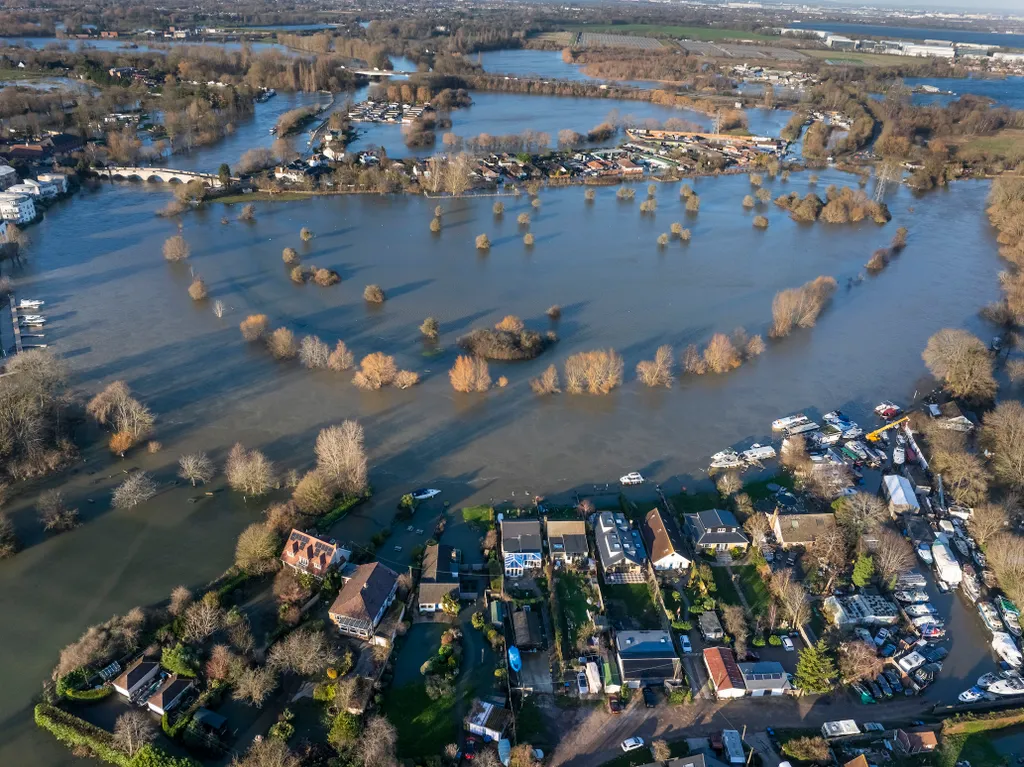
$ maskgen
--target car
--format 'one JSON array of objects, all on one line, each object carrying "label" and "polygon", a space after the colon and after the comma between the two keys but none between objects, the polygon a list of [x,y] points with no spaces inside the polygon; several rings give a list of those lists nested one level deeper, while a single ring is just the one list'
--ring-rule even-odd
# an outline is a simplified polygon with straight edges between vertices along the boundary
[{"label": "car", "polygon": [[861,703],[866,705],[875,703],[876,701],[866,687],[859,683],[854,683],[850,686],[859,696]]},{"label": "car", "polygon": [[644,477],[638,472],[631,472],[619,478],[622,485],[636,485],[643,484],[645,481]]},{"label": "car", "polygon": [[693,652],[692,645],[690,639],[687,635],[681,635],[680,638],[680,643],[682,650],[684,654],[689,654]]},{"label": "car", "polygon": [[463,750],[463,758],[471,762],[475,757],[476,749],[476,740],[472,737],[467,737]]},{"label": "car", "polygon": [[611,714],[616,715],[620,714],[623,708],[621,700],[618,696],[609,696],[607,699],[608,703],[608,707]]},{"label": "car", "polygon": [[785,650],[791,652],[795,650],[794,642],[787,636],[783,636],[781,639],[782,645]]},{"label": "car", "polygon": [[872,695],[876,700],[880,700],[884,697],[883,693],[881,689],[874,681],[868,680],[867,685]]},{"label": "car", "polygon": [[883,673],[894,693],[899,693],[903,692],[903,686],[898,674],[894,670],[890,669],[883,672]]},{"label": "car", "polygon": [[655,708],[658,702],[657,697],[653,689],[646,685],[643,689],[643,697],[646,708]]},{"label": "car", "polygon": [[882,691],[883,695],[887,698],[891,698],[893,694],[893,691],[884,675],[880,674],[875,679],[876,683]]},{"label": "car", "polygon": [[422,488],[412,491],[411,494],[414,500],[419,501],[428,500],[441,494],[441,490],[435,489]]},{"label": "car", "polygon": [[629,752],[643,747],[644,743],[643,739],[639,737],[632,737],[625,740],[621,743],[621,749],[625,752]]}]

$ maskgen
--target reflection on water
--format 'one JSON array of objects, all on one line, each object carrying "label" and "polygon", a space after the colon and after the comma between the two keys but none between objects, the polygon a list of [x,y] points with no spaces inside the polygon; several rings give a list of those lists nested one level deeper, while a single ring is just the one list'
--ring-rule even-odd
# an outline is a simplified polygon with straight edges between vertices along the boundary
[{"label": "reflection on water", "polygon": [[954,95],[918,93],[913,94],[912,100],[914,104],[923,105],[939,104],[943,106],[965,94],[975,95],[991,99],[1001,105],[1016,109],[1024,109],[1024,76],[1001,79],[971,78],[905,78],[905,85],[909,87],[918,87],[924,85],[932,86],[943,91],[952,91]]}]

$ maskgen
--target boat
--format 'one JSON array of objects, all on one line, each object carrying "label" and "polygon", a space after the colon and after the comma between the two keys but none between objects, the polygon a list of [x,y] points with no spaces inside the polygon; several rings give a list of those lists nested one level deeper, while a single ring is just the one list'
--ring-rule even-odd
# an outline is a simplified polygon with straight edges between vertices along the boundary
[{"label": "boat", "polygon": [[711,458],[710,468],[733,468],[741,466],[744,463],[738,453],[732,449],[727,449],[714,454]]},{"label": "boat", "polygon": [[18,303],[16,309],[38,309],[46,303],[41,300],[27,299],[21,299]]},{"label": "boat", "polygon": [[868,456],[864,445],[857,441],[852,441],[847,443],[844,447],[850,450],[862,460],[866,460]]},{"label": "boat", "polygon": [[927,603],[909,605],[905,608],[906,614],[912,618],[924,616],[930,616],[936,614],[936,608]]},{"label": "boat", "polygon": [[987,564],[987,559],[985,555],[980,548],[975,548],[972,552],[972,558],[975,563],[980,567],[984,568]]},{"label": "boat", "polygon": [[864,435],[863,429],[856,425],[854,425],[842,432],[842,437],[845,439],[855,439]]},{"label": "boat", "polygon": [[21,318],[26,321],[29,320],[40,319],[44,319],[44,315],[34,314],[23,314]]},{"label": "boat", "polygon": [[984,584],[987,588],[995,588],[998,584],[998,580],[994,572],[990,569],[985,568],[982,571],[981,577]]},{"label": "boat", "polygon": [[950,505],[948,508],[948,513],[953,517],[965,521],[971,519],[973,515],[973,510],[970,508],[957,505]]},{"label": "boat", "polygon": [[958,697],[959,702],[970,703],[978,701],[984,697],[984,691],[976,687],[973,687],[961,693]]},{"label": "boat", "polygon": [[992,685],[1004,678],[1003,672],[988,672],[977,680],[977,687],[986,690]]},{"label": "boat", "polygon": [[976,574],[973,567],[969,565],[965,565],[962,569],[963,574],[961,584],[963,592],[972,602],[976,602],[980,595],[980,585]]},{"label": "boat", "polygon": [[41,318],[23,318],[20,320],[20,324],[26,326],[41,326],[45,324],[46,320],[40,317]]},{"label": "boat", "polygon": [[412,491],[411,494],[414,500],[419,501],[431,499],[442,493],[439,489],[422,488]]},{"label": "boat", "polygon": [[946,624],[934,615],[930,613],[929,614],[921,615],[912,618],[911,622],[915,627],[920,629],[929,625],[934,625],[942,627]]},{"label": "boat", "polygon": [[838,410],[828,412],[822,416],[822,419],[828,423],[833,423],[844,422],[850,420],[842,412]]},{"label": "boat", "polygon": [[783,431],[795,426],[809,422],[809,420],[804,414],[799,414],[777,419],[771,423],[773,431]]},{"label": "boat", "polygon": [[996,599],[995,604],[1001,615],[1008,631],[1015,637],[1020,637],[1022,632],[1019,620],[1019,610],[1011,600],[1004,596],[1001,596]]},{"label": "boat", "polygon": [[1007,675],[991,685],[986,691],[994,695],[1007,696],[1024,695],[1024,681],[1018,676],[1013,676]]},{"label": "boat", "polygon": [[645,481],[644,477],[638,472],[634,471],[620,477],[620,483],[623,485],[636,485],[643,484]]},{"label": "boat", "polygon": [[897,446],[893,452],[893,456],[892,460],[894,465],[903,465],[905,462],[905,457],[906,457],[904,448],[901,446]]},{"label": "boat", "polygon": [[933,564],[934,559],[931,552],[930,544],[922,542],[917,545],[916,549],[916,553],[919,559],[926,564],[929,565]]},{"label": "boat", "polygon": [[968,559],[970,558],[970,548],[967,542],[963,537],[955,536],[952,542],[955,548],[959,551],[962,556]]},{"label": "boat", "polygon": [[873,409],[876,414],[884,419],[890,419],[900,414],[902,410],[899,406],[889,401],[883,401]]},{"label": "boat", "polygon": [[990,602],[986,601],[982,601],[977,604],[978,611],[986,627],[994,634],[1004,632],[1005,628],[994,605]]},{"label": "boat", "polygon": [[517,647],[511,646],[508,651],[509,664],[512,669],[517,672],[521,671],[522,666],[521,657]]},{"label": "boat", "polygon": [[913,604],[920,603],[924,603],[930,601],[928,594],[922,590],[911,590],[909,591],[897,591],[894,595],[895,599],[900,602]]},{"label": "boat", "polygon": [[899,590],[906,590],[921,589],[925,588],[928,582],[923,574],[916,570],[909,570],[897,577],[896,585]]},{"label": "boat", "polygon": [[788,436],[792,436],[818,430],[820,425],[812,421],[806,421],[806,422],[789,427],[785,431]]},{"label": "boat", "polygon": [[776,451],[771,445],[765,446],[755,443],[749,449],[744,451],[740,454],[743,460],[748,463],[755,463],[774,458],[776,457]]},{"label": "boat", "polygon": [[926,624],[919,627],[919,631],[922,637],[933,640],[940,639],[945,636],[946,632],[943,625],[935,624]]}]

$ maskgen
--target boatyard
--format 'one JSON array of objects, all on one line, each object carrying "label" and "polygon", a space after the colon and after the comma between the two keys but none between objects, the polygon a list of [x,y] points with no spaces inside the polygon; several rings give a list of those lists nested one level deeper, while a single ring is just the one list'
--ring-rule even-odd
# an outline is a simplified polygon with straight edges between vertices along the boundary
[{"label": "boatyard", "polygon": [[432,107],[423,104],[413,105],[396,102],[381,102],[368,100],[353,105],[348,112],[348,118],[354,122],[391,123],[399,123],[408,124],[421,117],[426,113],[433,113]]}]

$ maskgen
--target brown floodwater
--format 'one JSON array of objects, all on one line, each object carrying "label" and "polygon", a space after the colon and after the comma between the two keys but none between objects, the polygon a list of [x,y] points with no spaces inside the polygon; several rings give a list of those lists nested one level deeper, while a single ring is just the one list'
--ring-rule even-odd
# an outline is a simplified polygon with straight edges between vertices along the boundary
[{"label": "brown floodwater", "polygon": [[[170,483],[180,453],[203,448],[220,461],[235,440],[263,449],[283,468],[308,468],[317,430],[346,418],[359,418],[366,429],[375,499],[336,527],[336,536],[363,540],[389,522],[400,494],[418,486],[438,487],[453,506],[567,492],[638,470],[672,490],[699,482],[711,452],[768,435],[772,419],[796,411],[822,412],[838,407],[864,417],[879,398],[907,400],[922,383],[921,351],[928,337],[943,326],[967,327],[988,338],[976,310],[997,296],[998,248],[983,212],[987,183],[962,182],[919,198],[901,187],[886,197],[895,218],[888,226],[797,224],[770,205],[768,231],[756,231],[740,202],[752,189],[744,176],[696,181],[702,200],[699,216],[686,215],[675,183],[657,186],[657,215],[647,217],[603,188],[590,206],[578,187],[543,192],[531,228],[537,245],[525,249],[516,216],[530,207],[526,198],[506,198],[504,218],[494,220],[491,198],[444,200],[444,230],[436,237],[427,230],[436,199],[354,196],[258,205],[257,222],[243,225],[219,203],[182,218],[192,255],[188,265],[168,265],[159,250],[177,224],[153,216],[168,198],[160,186],[109,183],[56,206],[33,231],[29,262],[17,276],[18,296],[46,300],[48,342],[71,363],[75,385],[87,393],[122,378],[159,414],[157,433],[164,451],[115,461],[100,450],[87,451],[65,488],[86,519],[80,530],[47,540],[35,532],[30,492],[10,504],[28,549],[0,566],[0,764],[70,765],[72,756],[31,723],[31,706],[63,645],[113,613],[161,600],[177,584],[201,585],[230,565],[236,535],[264,506],[222,491],[193,505],[191,488],[173,487],[134,511],[109,511],[109,494],[123,468],[139,466]],[[634,380],[633,367],[665,342],[681,348],[743,325],[750,333],[766,332],[774,293],[820,275],[834,275],[841,287],[816,327],[769,344],[765,355],[728,375],[685,379],[670,390],[647,390]],[[411,391],[360,392],[347,374],[303,371],[296,363],[274,363],[262,348],[241,342],[237,323],[254,311],[301,334],[344,340],[360,355],[382,349],[425,379]],[[556,329],[562,340],[536,361],[491,365],[492,378],[506,374],[510,385],[483,395],[458,395],[447,384],[458,335],[513,313],[538,330]],[[614,346],[626,361],[626,383],[611,395],[535,397],[528,379],[575,351]],[[344,282],[331,288],[292,285],[280,256],[285,246],[297,247],[306,262],[339,270]],[[899,224],[909,227],[909,246],[885,272],[848,287],[875,249],[888,243]],[[431,528],[426,516],[383,546],[381,557],[400,565]],[[416,328],[428,314],[442,322],[441,352],[430,354]],[[693,230],[692,243],[659,249],[655,239],[676,220]],[[197,305],[186,295],[190,267],[207,281],[211,300]],[[361,292],[368,283],[381,284],[389,298],[381,308],[365,305]],[[772,192],[808,189],[806,174],[771,183]],[[828,183],[853,183],[847,175],[822,173],[819,195]],[[483,255],[472,244],[477,234],[488,233],[493,247]],[[563,306],[563,319],[553,325],[543,313],[552,303]],[[297,234],[304,225],[317,235],[305,245]],[[215,299],[227,307],[221,320],[210,309]],[[978,665],[963,663],[964,682]]]}]

